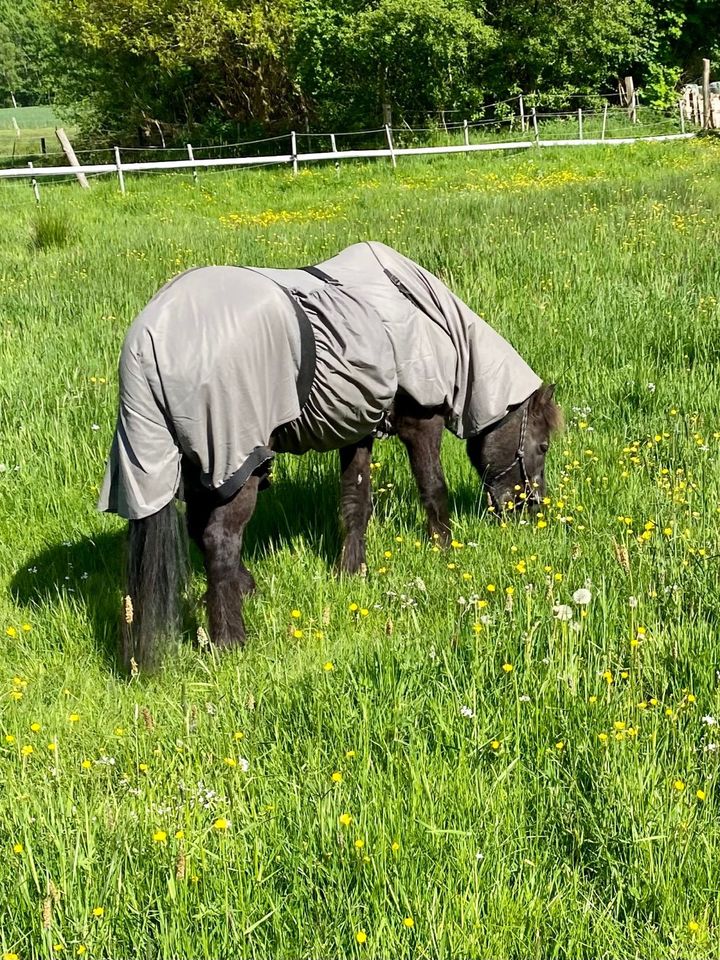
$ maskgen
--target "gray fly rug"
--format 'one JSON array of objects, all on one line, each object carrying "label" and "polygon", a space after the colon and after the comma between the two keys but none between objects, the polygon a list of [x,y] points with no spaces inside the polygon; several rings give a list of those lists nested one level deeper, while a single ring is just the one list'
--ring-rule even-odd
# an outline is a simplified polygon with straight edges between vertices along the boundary
[{"label": "gray fly rug", "polygon": [[316,267],[282,270],[225,266],[196,268],[170,281],[137,317],[125,338],[120,361],[120,400],[117,426],[98,507],[130,519],[144,518],[160,510],[178,494],[183,454],[200,467],[202,482],[224,499],[232,497],[254,472],[268,468],[275,453],[335,450],[370,435],[379,427],[399,390],[422,406],[444,410],[448,429],[466,439],[503,418],[510,407],[525,401],[542,382],[514,349],[432,274],[383,243],[357,243]]}]

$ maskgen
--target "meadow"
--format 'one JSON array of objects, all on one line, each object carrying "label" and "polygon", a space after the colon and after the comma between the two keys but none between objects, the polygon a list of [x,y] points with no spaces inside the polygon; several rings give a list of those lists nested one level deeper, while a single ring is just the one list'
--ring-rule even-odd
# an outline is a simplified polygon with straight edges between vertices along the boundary
[{"label": "meadow", "polygon": [[[720,406],[719,343],[720,144],[709,138],[689,142],[406,161],[288,171],[256,170],[199,176],[129,177],[125,198],[113,180],[43,187],[39,210],[26,183],[3,185],[0,248],[0,893],[0,954],[7,960],[56,957],[145,958],[709,958],[718,956],[720,867],[718,584]],[[337,456],[280,459],[249,529],[246,555],[259,589],[246,606],[246,649],[219,657],[197,641],[204,578],[197,554],[185,633],[159,675],[128,680],[116,669],[115,645],[121,610],[123,523],[94,511],[114,424],[119,347],[131,318],[169,277],[206,262],[293,266],[318,261],[354,241],[372,238],[389,243],[439,275],[513,343],[544,380],[556,382],[568,425],[548,454],[548,501],[535,518],[489,516],[461,442],[447,435],[442,453],[452,494],[453,546],[445,553],[428,542],[406,458],[395,439],[376,443],[367,578],[338,578]]]}]

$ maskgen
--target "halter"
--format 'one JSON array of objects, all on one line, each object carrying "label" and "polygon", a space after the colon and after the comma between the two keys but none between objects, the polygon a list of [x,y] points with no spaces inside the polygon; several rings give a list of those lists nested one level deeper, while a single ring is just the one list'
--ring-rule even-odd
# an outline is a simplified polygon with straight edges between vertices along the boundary
[{"label": "halter", "polygon": [[518,443],[515,457],[508,466],[486,481],[490,498],[494,507],[499,511],[501,507],[492,489],[494,484],[501,478],[510,472],[515,466],[519,465],[521,477],[527,497],[525,503],[537,498],[531,479],[528,475],[525,463],[525,442],[528,420],[529,406],[526,402],[523,412]]}]

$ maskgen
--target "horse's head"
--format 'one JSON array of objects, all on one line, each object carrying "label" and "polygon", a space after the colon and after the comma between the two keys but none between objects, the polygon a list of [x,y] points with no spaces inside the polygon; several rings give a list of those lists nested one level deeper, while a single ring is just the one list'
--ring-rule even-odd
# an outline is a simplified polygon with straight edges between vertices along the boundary
[{"label": "horse's head", "polygon": [[507,508],[526,507],[537,509],[545,495],[545,461],[552,432],[562,427],[562,411],[553,399],[555,384],[548,384],[540,387],[523,403],[513,408],[498,422],[467,441],[467,450],[470,459],[482,479],[492,506],[499,512]]}]

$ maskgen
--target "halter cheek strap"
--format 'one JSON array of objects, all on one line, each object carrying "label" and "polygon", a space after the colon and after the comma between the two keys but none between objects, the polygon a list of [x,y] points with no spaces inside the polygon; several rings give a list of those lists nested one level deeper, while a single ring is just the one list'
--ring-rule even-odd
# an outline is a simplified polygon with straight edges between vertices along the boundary
[{"label": "halter cheek strap", "polygon": [[500,507],[492,488],[497,481],[507,474],[518,464],[525,492],[534,498],[534,491],[532,482],[528,474],[525,463],[525,442],[527,429],[529,410],[529,404],[526,404],[523,413],[517,450],[514,459],[508,466],[488,480],[487,484],[490,497],[496,509]]}]

